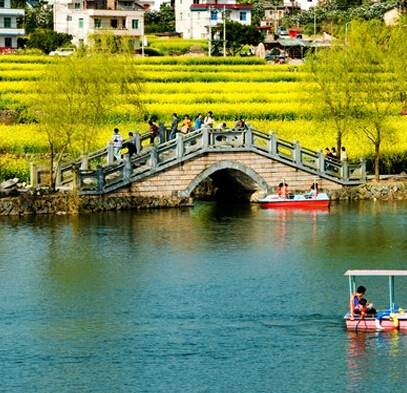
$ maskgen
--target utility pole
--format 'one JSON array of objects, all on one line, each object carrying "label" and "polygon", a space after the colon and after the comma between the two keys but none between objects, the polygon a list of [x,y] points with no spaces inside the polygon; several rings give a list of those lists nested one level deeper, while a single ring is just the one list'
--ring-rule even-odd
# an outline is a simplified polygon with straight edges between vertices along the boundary
[{"label": "utility pole", "polygon": [[224,5],[223,14],[223,57],[226,57],[226,5]]},{"label": "utility pole", "polygon": [[208,9],[209,15],[209,20],[208,31],[209,35],[208,48],[208,56],[211,57],[212,47],[212,36],[211,19],[211,13],[212,9],[209,5]]}]

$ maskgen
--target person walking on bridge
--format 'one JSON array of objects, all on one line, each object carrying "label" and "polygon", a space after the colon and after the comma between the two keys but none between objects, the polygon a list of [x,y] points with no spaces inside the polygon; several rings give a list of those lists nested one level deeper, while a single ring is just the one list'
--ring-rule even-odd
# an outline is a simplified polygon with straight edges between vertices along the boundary
[{"label": "person walking on bridge", "polygon": [[115,160],[119,160],[121,158],[120,155],[120,151],[122,147],[122,141],[123,141],[118,128],[115,128],[114,131],[112,140],[113,148],[113,153]]}]

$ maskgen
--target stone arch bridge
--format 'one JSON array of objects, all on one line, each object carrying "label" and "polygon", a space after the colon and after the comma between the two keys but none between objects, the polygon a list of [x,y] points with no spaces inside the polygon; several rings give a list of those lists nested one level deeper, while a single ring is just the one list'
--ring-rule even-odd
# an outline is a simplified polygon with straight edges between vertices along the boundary
[{"label": "stone arch bridge", "polygon": [[137,135],[138,153],[130,158],[126,155],[121,161],[114,161],[112,145],[78,161],[61,166],[58,171],[57,184],[60,188],[77,189],[81,195],[124,194],[143,197],[155,197],[188,198],[200,193],[214,192],[220,195],[253,199],[270,192],[284,178],[292,191],[306,191],[316,178],[321,188],[327,191],[337,190],[345,186],[358,185],[366,181],[365,165],[363,161],[353,164],[326,159],[322,153],[305,148],[296,142],[291,142],[277,138],[276,134],[266,134],[250,128],[225,130],[201,129],[185,135],[180,134],[173,140],[156,145],[148,144],[149,135]]}]

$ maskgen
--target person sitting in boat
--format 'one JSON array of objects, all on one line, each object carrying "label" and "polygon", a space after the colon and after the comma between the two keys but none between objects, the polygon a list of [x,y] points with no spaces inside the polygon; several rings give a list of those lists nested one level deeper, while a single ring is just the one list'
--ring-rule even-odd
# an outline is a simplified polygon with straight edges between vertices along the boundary
[{"label": "person sitting in boat", "polygon": [[351,315],[360,315],[361,317],[370,316],[374,317],[377,313],[375,308],[373,308],[373,304],[368,303],[364,296],[366,292],[366,288],[363,286],[359,286],[356,291],[356,293],[352,294],[350,304]]},{"label": "person sitting in boat", "polygon": [[310,186],[310,190],[308,195],[312,198],[316,198],[319,192],[319,187],[318,183],[315,182]]},{"label": "person sitting in boat", "polygon": [[277,188],[277,193],[280,198],[287,198],[288,196],[288,184],[284,182],[280,182]]}]

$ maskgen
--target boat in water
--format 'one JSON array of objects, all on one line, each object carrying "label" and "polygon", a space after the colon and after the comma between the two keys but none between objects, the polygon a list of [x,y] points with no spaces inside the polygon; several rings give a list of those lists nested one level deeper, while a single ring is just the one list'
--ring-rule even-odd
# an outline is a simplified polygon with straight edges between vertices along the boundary
[{"label": "boat in water", "polygon": [[390,331],[399,330],[407,332],[407,313],[395,303],[395,293],[394,278],[396,277],[407,276],[407,270],[347,270],[344,275],[349,277],[349,284],[350,298],[352,298],[356,292],[356,277],[365,276],[375,276],[388,277],[389,283],[389,308],[384,310],[378,310],[375,316],[355,314],[350,310],[344,317],[347,329],[354,331],[378,331],[376,330]]},{"label": "boat in water", "polygon": [[257,200],[263,208],[277,208],[282,207],[287,208],[287,207],[307,209],[310,208],[327,208],[330,204],[330,200],[329,196],[325,193],[319,193],[316,195],[312,193],[302,194],[287,195],[286,197],[275,194],[271,194],[262,199]]}]

